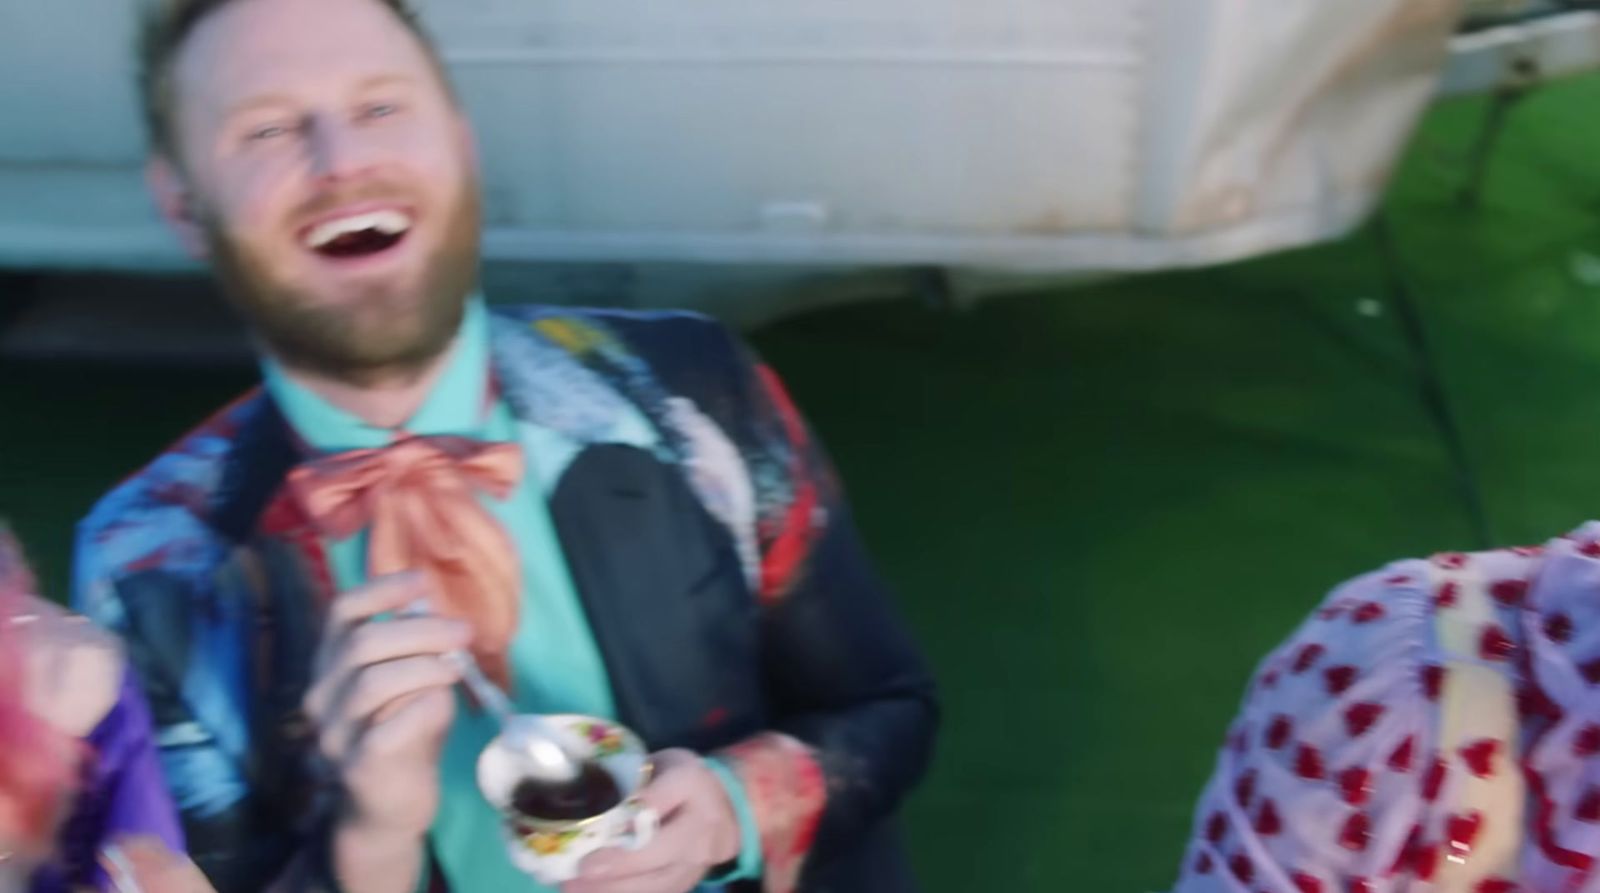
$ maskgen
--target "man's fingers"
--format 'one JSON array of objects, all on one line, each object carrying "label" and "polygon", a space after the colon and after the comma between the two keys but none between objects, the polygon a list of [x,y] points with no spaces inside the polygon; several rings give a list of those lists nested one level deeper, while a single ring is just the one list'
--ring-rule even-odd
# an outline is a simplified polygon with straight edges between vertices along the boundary
[{"label": "man's fingers", "polygon": [[658,870],[617,880],[577,880],[561,886],[562,893],[688,893],[699,885],[703,877],[692,868],[681,864],[675,864]]},{"label": "man's fingers", "polygon": [[408,702],[398,707],[381,722],[369,726],[356,744],[356,759],[375,758],[387,758],[407,751],[421,743],[441,740],[454,715],[455,701],[453,693],[446,689],[437,688],[412,695]]},{"label": "man's fingers", "polygon": [[695,887],[716,858],[713,852],[723,845],[718,841],[725,835],[716,805],[710,798],[725,796],[716,777],[696,754],[682,750],[668,750],[651,756],[657,771],[656,778],[637,795],[640,805],[661,815],[661,825],[651,843],[635,851],[612,847],[595,852],[581,862],[577,879],[562,888],[564,893],[683,893]]},{"label": "man's fingers", "polygon": [[404,573],[380,577],[363,586],[341,593],[331,603],[325,616],[323,632],[314,665],[320,673],[335,654],[347,633],[356,627],[384,613],[397,611],[419,600],[428,600],[432,594],[432,587],[427,577],[419,573]]},{"label": "man's fingers", "polygon": [[[324,755],[337,761],[363,723],[385,703],[419,688],[453,684],[457,678],[456,671],[440,660],[440,655],[469,644],[471,629],[462,622],[435,616],[366,623],[348,632],[340,649],[309,689],[303,702],[304,712],[320,732]],[[400,670],[389,671],[389,664],[400,664]]]},{"label": "man's fingers", "polygon": [[366,668],[412,657],[435,657],[469,645],[472,635],[470,627],[463,622],[439,617],[420,617],[362,624],[347,633],[337,651],[326,662],[319,677],[308,691],[304,704],[307,714],[317,721],[328,717],[349,682]]},{"label": "man's fingers", "polygon": [[349,632],[335,660],[335,669],[351,670],[402,658],[423,655],[441,655],[470,645],[472,634],[470,626],[462,621],[439,617],[418,617],[363,624]]},{"label": "man's fingers", "polygon": [[426,575],[414,571],[379,577],[362,586],[347,591],[339,595],[330,606],[328,613],[328,624],[343,627],[363,622],[383,613],[397,611],[420,599],[428,599],[432,594],[432,588]]},{"label": "man's fingers", "polygon": [[429,689],[442,688],[447,689],[459,680],[459,673],[454,665],[434,656],[418,656],[389,661],[366,669],[355,678],[350,685],[344,712],[352,721],[363,722],[373,719],[378,712],[391,702]]},{"label": "man's fingers", "polygon": [[675,752],[668,751],[651,757],[657,771],[650,783],[640,790],[637,798],[642,805],[653,810],[666,821],[691,798],[698,789],[698,773],[706,771],[699,764],[697,759],[686,761],[679,758]]},{"label": "man's fingers", "polygon": [[342,675],[337,677],[325,675],[314,680],[302,700],[302,710],[313,726],[321,730],[336,720],[332,715],[332,706],[345,686],[346,679]]},{"label": "man's fingers", "polygon": [[398,659],[367,667],[352,676],[342,695],[342,700],[331,708],[328,721],[320,725],[323,753],[335,760],[344,752],[360,729],[392,718],[406,702],[418,695],[435,690],[447,690],[459,680],[459,673],[455,666],[435,656],[427,655]]},{"label": "man's fingers", "polygon": [[685,852],[693,848],[702,829],[700,823],[681,818],[664,822],[649,844],[637,850],[628,850],[612,847],[599,850],[584,859],[580,864],[579,880],[610,883],[651,874],[680,863]]},{"label": "man's fingers", "polygon": [[424,788],[416,785],[435,774],[444,740],[455,711],[455,697],[448,689],[434,688],[402,698],[382,721],[370,724],[357,735],[339,769],[342,782],[350,795],[347,801],[353,821],[379,828],[403,818],[406,826],[425,828],[437,806],[437,783],[429,781]]}]

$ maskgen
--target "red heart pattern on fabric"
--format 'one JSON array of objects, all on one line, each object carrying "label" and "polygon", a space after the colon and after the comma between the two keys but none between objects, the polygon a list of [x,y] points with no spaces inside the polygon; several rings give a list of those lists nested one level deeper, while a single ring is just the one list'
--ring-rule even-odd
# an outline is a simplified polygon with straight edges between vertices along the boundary
[{"label": "red heart pattern on fabric", "polygon": [[1545,636],[1553,642],[1559,644],[1565,644],[1571,641],[1573,630],[1573,622],[1570,616],[1564,613],[1556,613],[1546,619],[1543,627]]},{"label": "red heart pattern on fabric", "polygon": [[1425,776],[1420,790],[1424,800],[1431,803],[1437,800],[1447,776],[1447,761],[1442,757],[1437,757]]},{"label": "red heart pattern on fabric", "polygon": [[1352,738],[1360,737],[1370,730],[1382,717],[1387,710],[1383,705],[1373,702],[1362,702],[1351,706],[1345,711],[1344,716],[1347,731]]},{"label": "red heart pattern on fabric", "polygon": [[1271,750],[1281,750],[1289,741],[1293,734],[1293,724],[1290,718],[1283,714],[1278,714],[1270,724],[1264,738],[1264,745]]},{"label": "red heart pattern on fabric", "polygon": [[1493,761],[1501,746],[1501,742],[1493,739],[1482,739],[1460,748],[1460,754],[1468,769],[1475,776],[1481,778],[1489,778],[1493,773]]},{"label": "red heart pattern on fabric", "polygon": [[1441,694],[1446,674],[1445,668],[1437,664],[1428,664],[1421,671],[1424,694],[1428,701],[1437,702]]},{"label": "red heart pattern on fabric", "polygon": [[1295,765],[1295,771],[1298,776],[1307,780],[1323,780],[1326,775],[1324,763],[1320,751],[1311,745],[1302,744],[1298,749]]},{"label": "red heart pattern on fabric", "polygon": [[1414,736],[1408,736],[1395,750],[1391,755],[1388,761],[1388,765],[1391,770],[1401,773],[1409,772],[1412,768],[1414,760],[1416,740]]},{"label": "red heart pattern on fabric", "polygon": [[1484,815],[1479,811],[1473,811],[1468,813],[1452,815],[1446,824],[1446,843],[1450,850],[1453,858],[1464,859],[1471,853],[1482,830],[1484,823]]},{"label": "red heart pattern on fabric", "polygon": [[1299,675],[1309,670],[1326,652],[1325,646],[1317,643],[1311,643],[1302,647],[1298,652],[1291,668],[1294,674]]},{"label": "red heart pattern on fabric", "polygon": [[1573,753],[1577,756],[1585,758],[1600,754],[1600,724],[1591,723],[1583,727],[1575,737],[1573,745]]},{"label": "red heart pattern on fabric", "polygon": [[1500,661],[1509,659],[1514,653],[1516,649],[1515,643],[1505,629],[1497,624],[1488,624],[1481,635],[1479,651],[1482,658],[1491,661]]},{"label": "red heart pattern on fabric", "polygon": [[1369,601],[1359,606],[1352,615],[1352,621],[1359,626],[1377,621],[1385,616],[1385,610],[1381,604]]},{"label": "red heart pattern on fabric", "polygon": [[1235,877],[1244,884],[1249,884],[1253,880],[1255,871],[1253,863],[1247,855],[1240,853],[1232,857],[1230,861],[1230,869]]},{"label": "red heart pattern on fabric", "polygon": [[1349,805],[1358,807],[1366,805],[1373,791],[1373,775],[1370,770],[1360,766],[1354,766],[1341,772],[1338,780],[1343,799]]},{"label": "red heart pattern on fabric", "polygon": [[1340,845],[1351,851],[1365,851],[1370,842],[1371,834],[1371,819],[1363,812],[1356,812],[1344,823],[1339,836]]},{"label": "red heart pattern on fabric", "polygon": [[1521,579],[1508,579],[1498,581],[1492,584],[1489,590],[1491,597],[1501,604],[1508,607],[1520,607],[1525,600],[1529,589],[1528,581]]},{"label": "red heart pattern on fabric", "polygon": [[1353,685],[1357,677],[1358,670],[1354,666],[1343,665],[1330,668],[1324,671],[1324,678],[1327,691],[1332,696],[1341,695]]},{"label": "red heart pattern on fabric", "polygon": [[1575,816],[1579,821],[1587,823],[1600,823],[1600,787],[1590,786],[1579,802],[1575,810]]},{"label": "red heart pattern on fabric", "polygon": [[1263,803],[1258,813],[1254,826],[1256,832],[1264,837],[1272,837],[1282,832],[1282,819],[1273,800],[1267,799]]}]

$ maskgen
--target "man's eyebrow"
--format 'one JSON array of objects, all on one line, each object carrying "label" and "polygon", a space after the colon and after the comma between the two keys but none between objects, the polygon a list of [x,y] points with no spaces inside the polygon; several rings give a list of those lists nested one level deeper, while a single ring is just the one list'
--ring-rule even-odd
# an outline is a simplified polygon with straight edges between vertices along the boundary
[{"label": "man's eyebrow", "polygon": [[[224,120],[230,121],[239,116],[261,108],[277,106],[292,106],[295,101],[290,95],[281,93],[274,93],[254,96],[234,104],[225,111]],[[412,76],[398,73],[389,73],[369,76],[358,82],[356,86],[357,92],[369,90],[379,87],[393,85],[408,85],[416,82]]]},{"label": "man's eyebrow", "polygon": [[369,76],[360,81],[357,86],[361,90],[367,90],[376,87],[394,85],[407,85],[415,82],[414,78],[410,75],[394,73]]},{"label": "man's eyebrow", "polygon": [[262,94],[238,102],[226,109],[223,118],[224,122],[229,122],[247,113],[263,108],[277,106],[289,106],[293,104],[293,100],[286,94]]}]

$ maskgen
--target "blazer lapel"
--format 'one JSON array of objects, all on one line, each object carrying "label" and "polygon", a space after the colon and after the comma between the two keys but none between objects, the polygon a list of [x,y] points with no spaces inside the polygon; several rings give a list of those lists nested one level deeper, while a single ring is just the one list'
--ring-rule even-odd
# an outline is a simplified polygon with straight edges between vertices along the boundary
[{"label": "blazer lapel", "polygon": [[705,749],[727,742],[732,727],[752,730],[760,725],[756,656],[756,610],[731,541],[698,502],[676,470],[636,447],[600,444],[581,452],[562,478],[551,501],[551,515],[608,671],[620,718],[655,748],[678,746]]},{"label": "blazer lapel", "polygon": [[554,526],[608,672],[620,719],[655,747],[725,743],[732,726],[757,727],[755,603],[731,536],[708,514],[679,467],[680,448],[675,431],[654,414],[667,402],[638,371],[628,369],[624,350],[601,327],[556,313],[527,320],[495,319],[493,354],[499,386],[520,421],[555,431],[573,444],[572,456],[547,491]]}]

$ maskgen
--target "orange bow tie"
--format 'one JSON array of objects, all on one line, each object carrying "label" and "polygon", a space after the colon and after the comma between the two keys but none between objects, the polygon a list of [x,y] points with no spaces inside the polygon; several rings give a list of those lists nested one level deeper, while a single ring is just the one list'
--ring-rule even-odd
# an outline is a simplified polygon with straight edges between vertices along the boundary
[{"label": "orange bow tie", "polygon": [[291,471],[287,484],[303,509],[325,536],[340,541],[366,528],[369,532],[368,572],[371,577],[415,570],[430,575],[442,600],[440,613],[468,621],[475,631],[472,650],[487,674],[502,685],[509,685],[508,651],[519,614],[521,579],[517,553],[507,532],[479,502],[478,493],[505,500],[523,473],[522,451],[514,444],[490,444],[452,436],[407,437],[383,448],[350,451],[312,460]]}]

